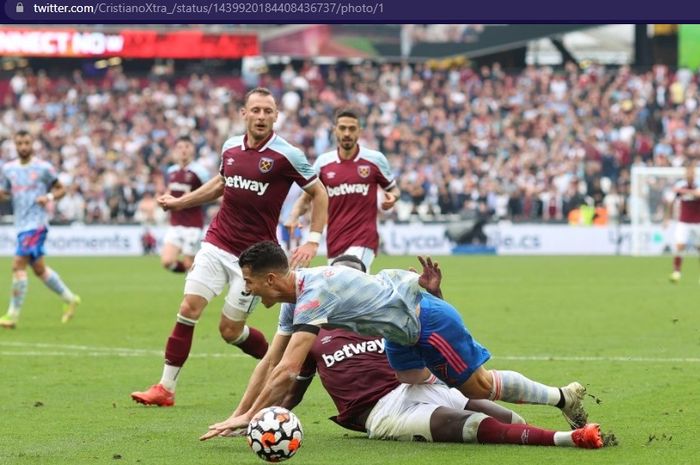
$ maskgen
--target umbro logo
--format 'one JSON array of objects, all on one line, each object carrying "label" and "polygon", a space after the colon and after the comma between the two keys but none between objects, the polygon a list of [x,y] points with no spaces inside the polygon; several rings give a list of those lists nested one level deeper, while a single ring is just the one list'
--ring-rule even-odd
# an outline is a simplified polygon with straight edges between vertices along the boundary
[{"label": "umbro logo", "polygon": [[234,159],[233,158],[229,158],[226,160],[226,164],[229,166],[233,164],[234,163]]}]

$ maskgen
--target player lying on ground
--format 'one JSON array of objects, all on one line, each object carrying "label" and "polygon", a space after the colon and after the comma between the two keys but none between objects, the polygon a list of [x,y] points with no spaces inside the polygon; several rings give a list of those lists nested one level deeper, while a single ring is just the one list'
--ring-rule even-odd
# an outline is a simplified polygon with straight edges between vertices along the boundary
[{"label": "player lying on ground", "polygon": [[[400,384],[384,355],[385,342],[381,338],[364,336],[342,329],[321,329],[314,341],[303,366],[283,398],[282,405],[291,408],[300,402],[315,372],[319,373],[322,383],[336,405],[339,415],[331,418],[342,426],[353,430],[366,432],[371,439],[422,440],[442,442],[467,442],[570,446],[597,448],[603,445],[598,425],[590,424],[573,431],[559,432],[544,430],[525,423],[516,413],[487,400],[468,399],[457,390],[436,382],[436,377],[429,372],[421,384]],[[288,345],[294,333],[288,311],[291,304],[283,304],[278,331],[266,356],[258,365],[251,376],[248,387],[239,405],[228,420],[211,426],[209,432],[202,436],[202,440],[236,433],[236,427],[242,427],[239,417],[249,411],[285,356]],[[420,259],[424,267],[422,277],[427,288],[433,295],[440,296],[440,268],[429,260]],[[341,256],[333,263],[365,270],[362,262],[355,256]]]}]

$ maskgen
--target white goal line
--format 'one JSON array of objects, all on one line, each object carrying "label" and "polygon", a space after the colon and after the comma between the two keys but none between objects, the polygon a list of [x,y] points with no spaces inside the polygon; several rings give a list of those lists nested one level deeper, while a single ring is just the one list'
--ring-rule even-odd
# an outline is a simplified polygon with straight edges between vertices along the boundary
[{"label": "white goal line", "polygon": [[[14,348],[16,350],[0,350],[1,356],[34,357],[139,357],[163,356],[163,350],[110,347],[64,344],[16,342],[10,341],[0,341],[0,347]],[[653,363],[700,363],[700,357],[641,357],[619,356],[582,356],[528,355],[518,356],[512,355],[495,355],[490,360],[497,361],[527,361],[541,362],[545,361],[611,362]],[[242,353],[231,352],[215,353],[202,353],[192,352],[189,357],[198,358],[229,358],[250,357]]]}]

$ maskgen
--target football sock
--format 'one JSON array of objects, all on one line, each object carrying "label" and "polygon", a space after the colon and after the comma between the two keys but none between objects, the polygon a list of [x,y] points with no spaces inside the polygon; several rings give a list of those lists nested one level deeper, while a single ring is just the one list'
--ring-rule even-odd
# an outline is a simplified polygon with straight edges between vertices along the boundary
[{"label": "football sock", "polygon": [[517,372],[511,371],[491,370],[492,378],[492,389],[489,400],[500,400],[513,403],[523,403],[547,405],[556,405],[561,401],[563,397],[559,388],[547,386],[529,379]]},{"label": "football sock", "polygon": [[682,257],[679,255],[675,256],[674,255],[673,264],[674,271],[679,272],[681,271],[682,261]]},{"label": "football sock", "polygon": [[181,261],[176,261],[168,267],[169,270],[175,273],[183,273],[187,270],[184,265],[185,264]]},{"label": "football sock", "polygon": [[[477,432],[477,442],[483,444],[489,443],[496,444],[510,444],[533,445],[547,446],[562,445],[555,442],[556,434],[554,431],[550,431],[524,424],[507,424],[501,423],[491,417],[486,417],[480,422]],[[571,438],[571,432],[562,434],[568,434]]]},{"label": "football sock", "polygon": [[565,446],[574,447],[575,445],[572,436],[572,430],[567,432],[555,432],[554,437],[554,446]]},{"label": "football sock", "polygon": [[235,341],[230,342],[230,344],[238,346],[243,352],[257,359],[262,359],[268,348],[268,343],[263,333],[256,329],[245,325],[241,334]]},{"label": "football sock", "polygon": [[57,272],[47,267],[45,273],[41,278],[47,287],[57,294],[60,295],[63,300],[68,303],[72,302],[75,298],[74,294],[70,290],[63,282]]},{"label": "football sock", "polygon": [[18,317],[26,295],[28,287],[28,281],[26,273],[16,273],[12,281],[12,290],[9,308],[8,309],[8,313],[13,317]]},{"label": "football sock", "polygon": [[174,392],[176,385],[178,376],[181,369],[188,357],[192,344],[194,328],[197,321],[178,314],[176,323],[171,335],[168,339],[165,350],[165,362],[162,376],[160,382],[169,391]]}]

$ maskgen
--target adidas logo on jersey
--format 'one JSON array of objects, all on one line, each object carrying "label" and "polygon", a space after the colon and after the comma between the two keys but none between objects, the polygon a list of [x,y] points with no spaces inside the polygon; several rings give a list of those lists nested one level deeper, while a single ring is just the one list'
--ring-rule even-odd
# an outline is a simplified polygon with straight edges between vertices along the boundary
[{"label": "adidas logo on jersey", "polygon": [[352,343],[343,345],[342,348],[336,351],[332,354],[322,354],[323,361],[327,367],[330,367],[337,363],[361,353],[371,352],[384,353],[385,347],[384,340],[378,339],[377,340],[365,341],[358,343]]},{"label": "adidas logo on jersey", "polygon": [[256,192],[258,196],[264,195],[266,191],[269,186],[269,182],[265,183],[258,181],[247,179],[239,175],[225,177],[225,183],[226,187],[230,187],[242,189],[251,191]]},{"label": "adidas logo on jersey", "polygon": [[350,184],[344,183],[335,187],[331,187],[327,186],[327,191],[329,197],[352,194],[360,194],[367,197],[369,190],[369,184]]}]

